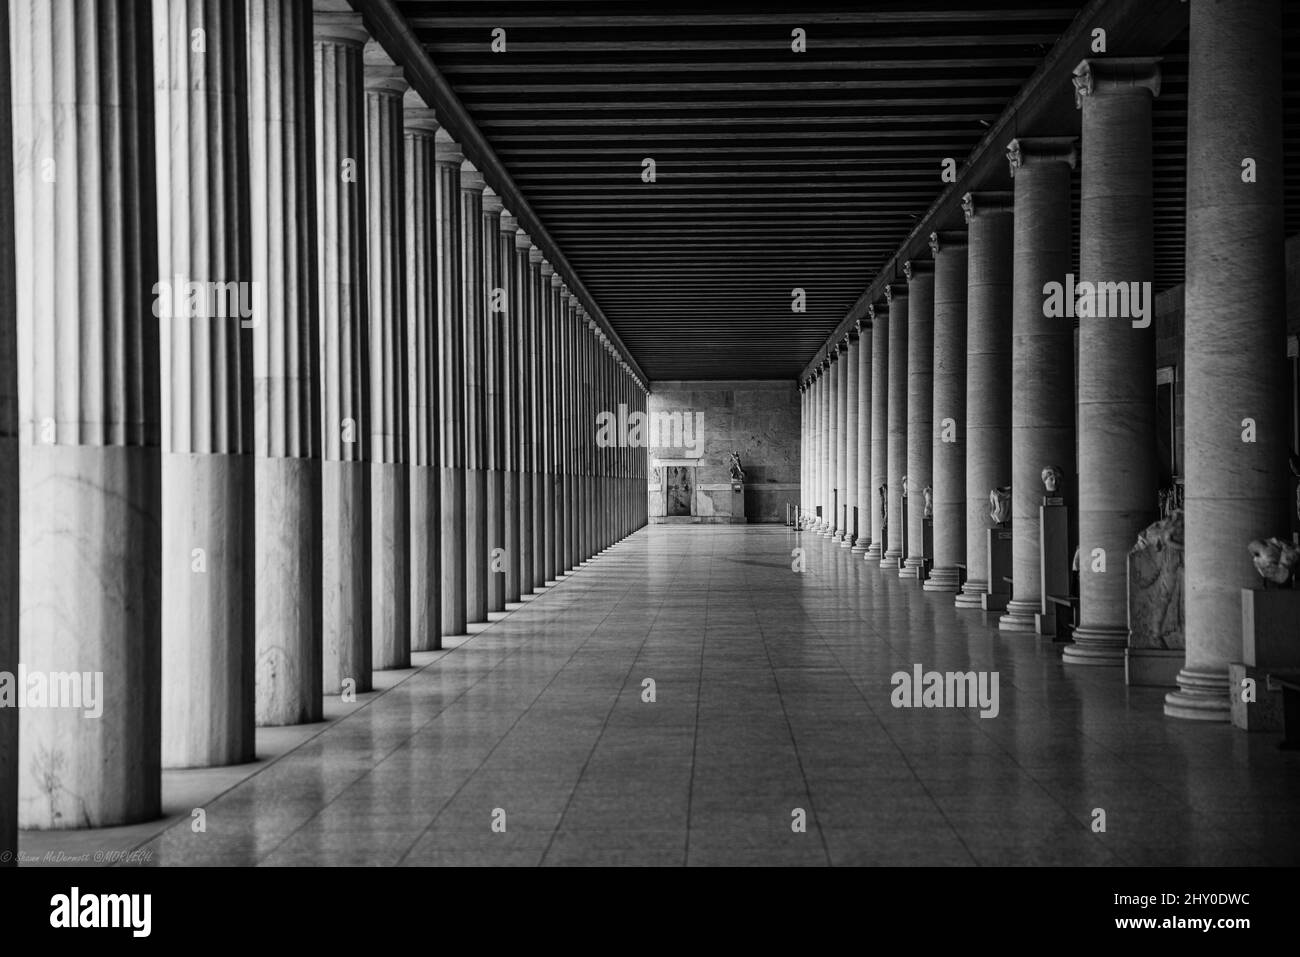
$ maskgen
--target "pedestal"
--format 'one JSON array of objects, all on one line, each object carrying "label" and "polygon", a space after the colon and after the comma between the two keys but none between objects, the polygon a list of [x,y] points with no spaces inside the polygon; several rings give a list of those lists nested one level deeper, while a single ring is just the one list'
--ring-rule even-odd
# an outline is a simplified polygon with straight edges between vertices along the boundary
[{"label": "pedestal", "polygon": [[1044,498],[1039,517],[1041,550],[1040,561],[1040,582],[1041,610],[1035,617],[1035,632],[1042,636],[1055,636],[1057,632],[1056,623],[1056,605],[1048,600],[1048,596],[1065,596],[1069,594],[1070,578],[1069,517],[1068,508],[1060,498]]},{"label": "pedestal", "polygon": [[1010,576],[1012,565],[1012,532],[1010,528],[995,527],[987,529],[987,538],[986,559],[989,572],[988,591],[980,596],[981,606],[984,611],[1000,611],[1005,609],[1010,598],[1010,591],[1005,579]]},{"label": "pedestal", "polygon": [[733,482],[731,486],[730,524],[743,524],[747,523],[744,506],[744,483]]},{"label": "pedestal", "polygon": [[[1243,730],[1279,732],[1283,730],[1283,694],[1281,690],[1268,690],[1268,673],[1300,671],[1300,589],[1282,589],[1242,588],[1241,593],[1242,615],[1242,662],[1232,662],[1229,667],[1232,725]],[[1248,678],[1255,682],[1255,701],[1243,701],[1243,682]]]}]

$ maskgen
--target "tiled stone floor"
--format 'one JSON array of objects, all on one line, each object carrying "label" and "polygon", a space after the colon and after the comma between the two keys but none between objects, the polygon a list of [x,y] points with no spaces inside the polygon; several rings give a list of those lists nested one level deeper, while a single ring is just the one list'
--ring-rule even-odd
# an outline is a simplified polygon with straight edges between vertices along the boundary
[{"label": "tiled stone floor", "polygon": [[[548,864],[1083,864],[1300,864],[1300,753],[1277,751],[1279,737],[1164,719],[1161,690],[1126,688],[1120,669],[1065,668],[1049,641],[998,634],[981,612],[956,612],[950,600],[876,569],[822,538],[778,527],[650,526],[206,804],[207,832],[195,834],[185,817],[146,844],[156,864]],[[918,663],[932,670],[996,670],[1000,676],[1000,714],[983,720],[976,710],[892,708],[890,675]],[[806,548],[806,571],[792,572],[791,548]],[[1094,807],[1106,811],[1105,833],[1091,830]],[[791,829],[796,807],[807,812],[806,833]],[[645,678],[655,680],[655,703],[641,700]],[[492,831],[494,809],[505,812],[505,833]]]}]

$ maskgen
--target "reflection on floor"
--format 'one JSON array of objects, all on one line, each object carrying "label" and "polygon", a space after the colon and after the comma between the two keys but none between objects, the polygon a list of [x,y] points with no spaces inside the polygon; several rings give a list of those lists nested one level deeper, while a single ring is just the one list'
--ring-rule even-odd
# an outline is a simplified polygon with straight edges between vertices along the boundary
[{"label": "reflection on floor", "polygon": [[[381,683],[389,686],[203,805],[206,830],[196,834],[188,808],[140,846],[151,864],[308,865],[559,864],[1187,864],[1300,864],[1300,754],[1277,751],[1279,737],[1163,718],[1161,689],[1127,689],[1120,670],[1062,666],[1059,648],[1030,637],[999,635],[981,612],[955,611],[950,600],[884,573],[820,537],[779,527],[650,525],[426,666]],[[893,708],[891,674],[923,670],[999,672],[999,714],[982,719],[977,708]],[[103,839],[101,834],[23,835],[28,852],[56,845],[70,854]],[[804,572],[791,571],[795,547],[806,549]]]}]

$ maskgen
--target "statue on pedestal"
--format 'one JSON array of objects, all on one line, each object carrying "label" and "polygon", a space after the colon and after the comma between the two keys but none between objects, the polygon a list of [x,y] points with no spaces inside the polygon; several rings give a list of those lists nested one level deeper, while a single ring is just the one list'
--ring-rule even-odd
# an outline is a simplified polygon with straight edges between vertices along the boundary
[{"label": "statue on pedestal", "polygon": [[1048,465],[1043,468],[1041,474],[1041,479],[1046,490],[1049,495],[1053,496],[1057,495],[1060,489],[1064,474],[1063,470],[1058,466],[1054,465]]},{"label": "statue on pedestal", "polygon": [[1005,486],[990,490],[990,503],[991,507],[990,516],[994,524],[1000,527],[1005,525],[1011,518],[1012,511],[1011,494],[1011,486]]},{"label": "statue on pedestal", "polygon": [[924,498],[924,518],[929,519],[933,518],[933,491],[931,486],[927,486],[922,490]]}]

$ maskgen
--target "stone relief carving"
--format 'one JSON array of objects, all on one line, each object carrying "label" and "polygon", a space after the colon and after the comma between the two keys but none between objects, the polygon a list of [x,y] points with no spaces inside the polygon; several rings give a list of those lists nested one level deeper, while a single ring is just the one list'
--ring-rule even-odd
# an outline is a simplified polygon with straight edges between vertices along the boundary
[{"label": "stone relief carving", "polygon": [[990,490],[990,516],[995,525],[1002,526],[1011,519],[1011,485]]},{"label": "stone relief carving", "polygon": [[1184,532],[1183,511],[1176,509],[1143,530],[1129,553],[1128,566],[1128,598],[1130,627],[1129,646],[1133,648],[1174,650],[1184,648]]}]

